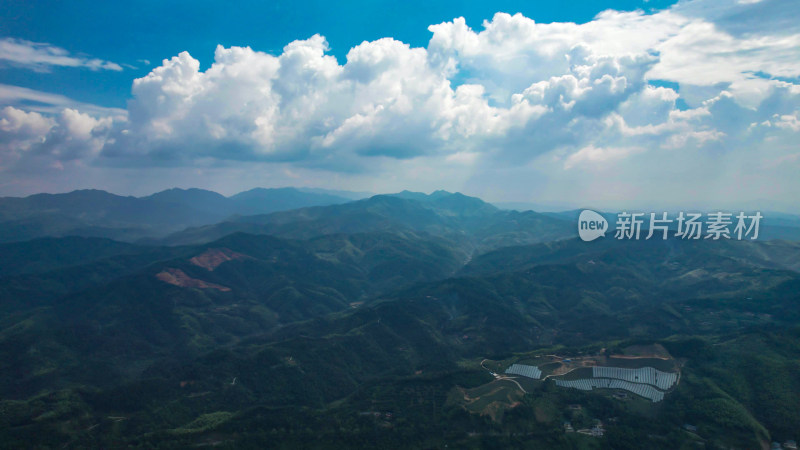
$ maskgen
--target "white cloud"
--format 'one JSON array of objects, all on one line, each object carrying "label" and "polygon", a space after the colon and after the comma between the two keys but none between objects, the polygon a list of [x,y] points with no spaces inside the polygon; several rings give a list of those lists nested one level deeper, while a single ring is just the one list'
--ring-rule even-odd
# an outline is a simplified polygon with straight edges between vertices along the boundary
[{"label": "white cloud", "polygon": [[90,159],[96,157],[107,141],[107,134],[112,125],[113,119],[109,117],[97,119],[87,114],[71,109],[63,109],[58,115],[46,117],[36,112],[27,112],[7,105],[0,112],[0,170],[14,169],[26,172],[57,167],[63,167],[62,162]]},{"label": "white cloud", "polygon": [[575,166],[581,164],[597,165],[606,162],[624,158],[632,154],[644,151],[640,148],[633,147],[623,148],[600,148],[589,145],[570,155],[567,159],[564,165],[564,169],[570,169]]},{"label": "white cloud", "polygon": [[87,68],[91,70],[102,70],[123,71],[122,67],[116,63],[95,58],[73,55],[65,49],[45,43],[40,43],[14,38],[2,38],[0,42],[0,60],[15,66],[24,67],[39,71],[48,71],[54,66]]},{"label": "white cloud", "polygon": [[[658,173],[664,183],[698,185],[719,179],[719,191],[707,191],[709,197],[720,195],[729,180],[769,160],[793,160],[800,110],[800,76],[800,29],[778,32],[755,26],[747,33],[731,19],[747,13],[777,25],[772,0],[755,4],[702,0],[682,3],[659,13],[605,11],[588,23],[538,23],[523,16],[498,13],[478,30],[471,29],[462,18],[428,27],[433,34],[427,47],[415,48],[389,37],[353,47],[341,63],[328,54],[328,44],[322,36],[291,42],[276,56],[246,47],[216,48],[213,65],[202,71],[199,62],[186,52],[164,61],[145,76],[134,81],[127,113],[83,109],[57,96],[0,85],[0,100],[13,99],[16,110],[35,111],[25,104],[45,97],[51,106],[24,120],[48,124],[52,128],[38,134],[51,144],[26,144],[38,155],[96,165],[188,167],[235,166],[246,160],[309,179],[309,173],[339,174],[401,185],[403,181],[420,186],[461,188],[470,180],[487,180],[480,174],[527,170],[539,173],[563,192],[577,192],[581,173],[612,168],[632,184],[617,183],[606,195],[619,194],[624,187],[648,182],[642,175]],[[750,185],[784,180],[787,191],[800,190],[797,179],[782,172],[749,176]],[[637,195],[662,195],[640,187]],[[5,118],[11,124],[15,110]]]},{"label": "white cloud", "polygon": [[35,112],[27,112],[8,106],[0,110],[0,130],[6,133],[10,136],[20,136],[27,137],[44,135],[53,127],[53,120]]},{"label": "white cloud", "polygon": [[[595,145],[599,148],[625,148],[653,142],[624,142],[637,136],[656,135],[665,146],[713,141],[727,132],[711,128],[722,124],[706,121],[695,131],[689,116],[708,113],[704,103],[726,90],[741,107],[756,107],[774,92],[780,82],[755,74],[759,71],[786,78],[800,72],[795,55],[797,36],[732,36],[716,28],[715,24],[667,10],[656,13],[606,11],[585,25],[566,23],[540,24],[523,16],[499,13],[477,33],[461,19],[429,27],[433,35],[427,48],[414,48],[389,38],[363,43],[350,50],[343,65],[327,54],[327,42],[320,36],[290,43],[276,56],[241,47],[217,48],[214,64],[205,72],[190,54],[183,52],[134,82],[129,124],[105,155],[138,157],[151,153],[156,163],[184,164],[203,157],[233,160],[293,161],[301,165],[346,171],[361,170],[382,164],[379,157],[408,158],[493,151],[510,162],[528,161],[545,152]],[[677,111],[678,91],[648,86],[649,79],[670,81],[684,87],[711,87],[704,98],[692,98],[693,110]],[[613,129],[608,129],[607,117],[616,117]]]}]

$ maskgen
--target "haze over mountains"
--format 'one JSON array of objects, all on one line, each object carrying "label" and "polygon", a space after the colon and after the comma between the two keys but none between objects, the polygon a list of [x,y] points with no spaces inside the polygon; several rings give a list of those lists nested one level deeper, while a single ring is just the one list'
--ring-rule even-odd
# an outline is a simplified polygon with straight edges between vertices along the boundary
[{"label": "haze over mountains", "polygon": [[[458,240],[470,234],[471,245],[488,248],[518,243],[540,242],[572,236],[579,210],[540,213],[523,209],[500,209],[477,198],[444,191],[436,191],[430,194],[406,191],[395,194],[371,196],[365,193],[290,188],[256,188],[227,197],[204,189],[170,189],[143,197],[121,196],[98,190],[82,190],[61,194],[37,194],[22,198],[8,197],[0,198],[0,242],[11,242],[47,236],[71,236],[104,237],[127,242],[171,245],[208,242],[235,231],[280,235],[286,237],[308,237],[320,234],[402,228],[425,232]],[[781,213],[766,213],[761,230],[762,239],[800,239],[800,216]],[[613,231],[615,215],[608,212],[605,215]]]},{"label": "haze over mountains", "polygon": [[[441,191],[425,194],[407,191],[355,200],[326,193],[283,189],[250,191],[230,197],[203,190],[170,190],[142,198],[122,197],[95,190],[1,200],[0,297],[0,439],[11,446],[117,447],[143,445],[170,448],[193,446],[320,448],[373,445],[392,448],[489,447],[573,448],[580,445],[630,449],[645,441],[653,448],[757,446],[800,436],[798,365],[800,358],[800,242],[796,240],[617,240],[610,237],[587,243],[577,239],[575,212],[545,213],[499,209],[477,198]],[[657,406],[642,399],[622,401],[606,394],[559,391],[551,381],[524,382],[525,392],[489,374],[483,364],[485,358],[504,365],[547,353],[570,357],[621,354],[643,346],[659,348],[680,366],[680,381]],[[592,422],[595,418],[607,422],[607,438],[595,442],[563,432],[563,420]],[[791,215],[774,225],[765,223],[763,233],[800,231]],[[464,390],[484,390],[485,396],[466,404]],[[569,405],[581,404],[584,420],[570,412]],[[696,435],[681,430],[687,422],[699,426]]]},{"label": "haze over mountains", "polygon": [[228,197],[208,190],[175,188],[143,197],[120,196],[97,190],[81,190],[63,194],[37,194],[22,198],[10,197],[0,198],[0,243],[46,236],[60,236],[73,235],[106,237],[131,241],[139,238],[161,236],[187,227],[217,222],[234,215],[261,214],[303,207],[344,203],[361,196],[356,193],[345,193],[348,197],[317,190],[308,191],[294,188],[281,188],[271,189],[257,188]]}]

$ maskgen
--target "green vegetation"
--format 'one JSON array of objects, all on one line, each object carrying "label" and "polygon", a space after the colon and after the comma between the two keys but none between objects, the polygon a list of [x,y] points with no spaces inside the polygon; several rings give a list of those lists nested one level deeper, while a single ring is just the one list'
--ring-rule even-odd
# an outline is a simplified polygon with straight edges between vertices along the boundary
[{"label": "green vegetation", "polygon": [[[129,447],[178,448],[201,445],[243,448],[443,448],[642,448],[757,448],[770,441],[800,438],[800,327],[800,277],[796,242],[600,241],[588,244],[571,240],[537,243],[558,236],[560,221],[540,215],[498,211],[477,199],[442,193],[423,198],[407,193],[345,204],[256,216],[180,233],[172,243],[197,242],[221,232],[217,241],[185,246],[142,246],[102,239],[64,238],[19,242],[1,246],[17,263],[5,261],[0,270],[0,437],[4,447]],[[682,368],[680,382],[658,405],[638,398],[618,400],[609,391],[585,392],[557,388],[552,381],[495,380],[489,371],[500,373],[513,362],[539,365],[547,376],[562,365],[553,355],[566,359],[607,358],[620,367]],[[606,429],[603,438],[565,432],[564,421],[576,429],[592,428],[599,419]],[[227,233],[243,224],[267,234]],[[567,375],[580,378],[584,368]]]}]

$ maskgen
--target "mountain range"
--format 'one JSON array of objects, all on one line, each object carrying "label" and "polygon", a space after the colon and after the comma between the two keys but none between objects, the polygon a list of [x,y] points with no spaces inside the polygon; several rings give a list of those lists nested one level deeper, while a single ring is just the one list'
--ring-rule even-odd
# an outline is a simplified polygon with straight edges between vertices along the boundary
[{"label": "mountain range", "polygon": [[105,237],[127,241],[132,241],[145,237],[163,236],[187,227],[215,223],[231,216],[261,214],[303,207],[344,203],[360,196],[356,193],[338,192],[334,194],[321,190],[309,191],[292,188],[279,188],[271,189],[257,188],[228,197],[204,189],[180,189],[174,188],[143,197],[121,196],[98,190],[81,190],[63,194],[37,194],[22,198],[12,197],[0,198],[0,242],[9,242],[47,236],[75,236]]},{"label": "mountain range", "polygon": [[[473,197],[442,191],[427,194],[404,192],[355,200],[299,191],[253,191],[228,197],[201,190],[169,190],[145,198],[121,197],[95,190],[1,201],[4,234],[0,255],[0,439],[7,447],[123,447],[336,448],[362,446],[393,448],[639,448],[645,441],[650,448],[754,448],[800,436],[800,383],[795,375],[800,367],[800,242],[793,240],[722,241],[577,239],[573,214],[502,210]],[[484,368],[484,361],[516,362],[542,354],[576,359],[587,355],[626,354],[644,347],[658,348],[680,367],[680,382],[659,404],[555,388],[553,381],[522,383],[514,401],[480,400],[463,407],[466,391],[485,391],[486,399],[509,391]],[[591,422],[605,421],[607,433],[603,440],[564,432],[564,420]],[[791,230],[793,217],[783,217],[781,226]],[[39,228],[7,225],[26,220]],[[126,243],[102,234],[121,233]],[[64,220],[48,227],[47,216]]]}]

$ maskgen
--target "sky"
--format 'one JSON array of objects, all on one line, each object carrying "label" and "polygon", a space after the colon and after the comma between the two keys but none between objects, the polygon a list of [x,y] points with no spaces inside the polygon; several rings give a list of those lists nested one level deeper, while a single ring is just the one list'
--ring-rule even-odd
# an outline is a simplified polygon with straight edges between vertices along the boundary
[{"label": "sky", "polygon": [[796,0],[741,0],[534,2],[530,1],[368,2],[172,2],[0,1],[0,197],[95,188],[126,195],[144,195],[172,187],[202,187],[228,195],[255,187],[299,186],[377,192],[450,190],[496,201],[602,208],[716,208],[800,212],[800,11]]}]

